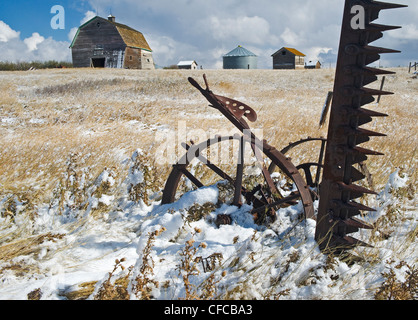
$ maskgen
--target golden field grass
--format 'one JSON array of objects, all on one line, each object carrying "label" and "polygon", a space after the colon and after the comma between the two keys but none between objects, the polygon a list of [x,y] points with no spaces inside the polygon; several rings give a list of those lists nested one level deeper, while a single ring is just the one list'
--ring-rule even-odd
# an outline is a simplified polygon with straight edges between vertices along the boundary
[{"label": "golden field grass", "polygon": [[[118,214],[119,208],[102,206],[92,210],[86,208],[94,197],[99,200],[102,195],[114,196],[114,203],[119,199],[118,190],[130,169],[127,161],[138,148],[144,151],[138,162],[145,176],[145,184],[139,184],[135,201],[144,200],[154,192],[161,191],[175,158],[163,159],[166,139],[173,144],[180,157],[184,152],[179,144],[196,136],[206,139],[218,134],[229,135],[237,131],[217,110],[208,107],[207,100],[186,80],[190,75],[203,85],[202,76],[205,72],[214,93],[242,101],[252,107],[258,113],[258,120],[250,126],[262,131],[264,139],[280,150],[291,142],[308,137],[326,137],[327,128],[318,128],[323,105],[328,92],[333,89],[334,69],[289,71],[257,70],[218,70],[196,71],[165,70],[145,71],[121,70],[66,69],[25,72],[0,72],[0,214],[4,225],[0,225],[0,273],[13,272],[21,277],[39,273],[39,265],[31,260],[27,264],[22,257],[29,256],[44,261],[72,249],[71,257],[77,257],[78,243],[70,240],[76,235],[90,238],[89,228],[96,225],[88,221],[89,217],[80,216],[66,228],[63,235],[61,230],[39,234],[33,231],[31,225],[36,215],[50,205],[52,215],[60,215],[60,209],[51,201],[65,201],[68,207],[81,198],[74,211],[98,214],[113,210]],[[380,286],[371,275],[378,275],[381,269],[373,269],[386,251],[393,252],[389,265],[407,258],[403,253],[414,252],[416,246],[417,228],[412,215],[417,210],[416,189],[417,185],[416,164],[418,105],[418,81],[404,68],[396,68],[397,74],[386,78],[385,89],[397,94],[383,97],[379,105],[371,104],[368,108],[389,114],[389,118],[377,118],[368,128],[389,135],[383,138],[374,138],[364,147],[385,153],[384,157],[370,157],[367,163],[377,191],[382,191],[390,175],[397,170],[409,177],[407,186],[393,192],[394,201],[379,205],[386,214],[379,220],[370,240],[377,248],[358,252],[369,263],[363,265],[366,275],[353,277],[342,273],[339,282],[343,291],[357,290],[357,285],[352,282],[373,278],[368,290],[372,291]],[[258,267],[247,271],[248,263],[232,264],[231,270],[245,271],[245,275],[236,286],[224,291],[224,298],[253,298],[250,284],[264,278],[263,268],[269,269],[281,251],[274,248],[272,255],[258,261]],[[299,268],[288,272],[289,267],[297,260],[311,259],[309,254],[299,257],[291,254],[283,269],[284,281],[281,274],[270,291],[278,290],[277,297],[284,295],[287,279],[299,278],[302,288],[308,280],[301,267],[303,276],[300,280]],[[290,154],[295,163],[317,159],[317,150],[310,144]],[[114,185],[96,182],[105,169],[118,181]],[[399,234],[390,229],[409,223],[406,233]],[[91,294],[98,279],[91,278],[89,284],[87,296]],[[119,233],[140,231],[128,224]],[[73,198],[69,201],[61,192],[69,192]],[[61,240],[66,244],[59,248],[53,244]],[[55,250],[45,251],[45,242]],[[102,226],[111,227],[106,218]],[[285,247],[286,240],[280,240],[279,245]],[[381,82],[375,82],[372,88],[378,88]],[[313,268],[307,275],[317,273]],[[250,254],[247,260],[255,261]],[[391,232],[397,236],[386,236]]]},{"label": "golden field grass", "polygon": [[[309,136],[313,137],[326,136],[326,126],[319,131],[318,124],[326,94],[333,89],[334,69],[296,71],[248,70],[238,71],[222,70],[194,71],[143,71],[74,69],[76,70],[49,70],[30,72],[0,72],[0,149],[0,192],[25,192],[29,190],[43,197],[49,195],[65,168],[70,153],[80,153],[83,157],[83,163],[92,169],[93,175],[98,173],[106,167],[120,169],[122,160],[140,148],[150,155],[151,161],[160,160],[156,154],[162,143],[157,137],[162,134],[177,135],[178,121],[186,121],[188,131],[202,129],[209,134],[232,132],[234,127],[216,111],[210,108],[204,97],[188,83],[187,77],[192,76],[203,84],[202,73],[206,73],[212,89],[215,93],[237,99],[251,106],[258,114],[258,121],[251,127],[263,130],[264,137],[272,145],[280,149],[289,143]],[[366,146],[384,153],[385,157],[373,157],[367,162],[377,185],[382,185],[396,168],[401,168],[416,181],[417,111],[418,80],[411,78],[406,69],[399,68],[396,75],[387,77],[385,89],[397,93],[392,96],[383,97],[379,106],[371,105],[372,109],[390,114],[390,118],[378,118],[369,127],[376,131],[387,133],[387,138],[375,138]],[[306,158],[309,149],[292,156],[297,164],[299,158]],[[169,167],[167,162],[159,175],[162,184]],[[377,88],[381,84],[377,82],[372,85]]]}]

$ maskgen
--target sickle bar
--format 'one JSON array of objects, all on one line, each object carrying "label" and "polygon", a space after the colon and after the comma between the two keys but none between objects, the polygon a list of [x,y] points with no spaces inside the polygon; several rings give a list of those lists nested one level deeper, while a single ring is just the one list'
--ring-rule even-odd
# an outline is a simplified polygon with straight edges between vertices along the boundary
[{"label": "sickle bar", "polygon": [[[372,121],[373,117],[385,117],[385,114],[361,108],[375,100],[373,96],[380,96],[393,94],[389,92],[367,88],[366,86],[376,81],[378,75],[393,73],[366,66],[380,59],[380,54],[400,52],[395,50],[370,46],[370,43],[382,38],[384,31],[392,30],[400,27],[382,25],[371,23],[378,18],[381,10],[406,7],[402,5],[379,2],[371,0],[346,0],[345,4],[339,52],[335,79],[333,103],[331,109],[323,174],[323,178],[320,189],[320,199],[315,237],[322,251],[340,253],[359,245],[368,245],[348,235],[362,229],[369,229],[374,227],[354,217],[365,211],[374,210],[353,201],[365,194],[376,194],[354,183],[366,177],[352,166],[366,160],[371,155],[381,155],[381,153],[363,148],[358,145],[369,141],[371,137],[386,135],[374,132],[358,127]],[[355,27],[356,15],[360,7],[364,10],[365,28]]]}]

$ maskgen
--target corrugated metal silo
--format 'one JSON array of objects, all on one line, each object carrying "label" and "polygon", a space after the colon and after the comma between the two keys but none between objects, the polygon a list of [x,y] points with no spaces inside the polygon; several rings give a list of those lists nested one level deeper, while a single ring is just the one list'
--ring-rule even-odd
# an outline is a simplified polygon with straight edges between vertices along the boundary
[{"label": "corrugated metal silo", "polygon": [[250,51],[246,49],[241,46],[239,46],[230,52],[223,56],[223,69],[257,69],[257,65],[258,59],[256,55]]}]

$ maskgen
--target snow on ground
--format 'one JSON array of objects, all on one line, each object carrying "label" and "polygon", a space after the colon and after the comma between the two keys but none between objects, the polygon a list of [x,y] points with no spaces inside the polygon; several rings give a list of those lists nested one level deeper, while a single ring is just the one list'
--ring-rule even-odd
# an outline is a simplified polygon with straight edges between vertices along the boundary
[{"label": "snow on ground", "polygon": [[[378,230],[358,232],[355,237],[373,244],[374,248],[356,249],[355,253],[367,260],[349,265],[338,258],[329,257],[320,253],[314,240],[315,220],[299,221],[300,205],[278,210],[277,221],[268,227],[254,225],[249,206],[240,208],[224,205],[217,208],[219,192],[216,186],[190,192],[173,204],[161,206],[159,202],[146,204],[139,199],[131,200],[128,189],[144,182],[146,174],[132,165],[141,151],[128,158],[138,145],[145,149],[155,142],[155,133],[164,132],[167,136],[176,135],[171,119],[188,120],[187,128],[221,131],[225,123],[188,84],[184,73],[165,73],[163,81],[160,72],[132,73],[121,69],[115,78],[114,70],[99,72],[94,70],[84,75],[80,71],[40,72],[35,73],[3,75],[1,102],[3,106],[1,117],[3,164],[0,205],[0,299],[28,299],[28,294],[39,288],[43,299],[67,299],[67,293],[79,290],[86,283],[97,282],[89,298],[93,298],[114,267],[115,261],[123,259],[124,271],[118,270],[113,279],[129,275],[129,267],[134,266],[129,278],[131,287],[139,273],[150,233],[166,228],[155,239],[150,253],[154,264],[151,278],[159,282],[158,288],[153,285],[151,294],[154,299],[179,299],[187,296],[181,270],[181,253],[192,238],[197,257],[217,257],[213,271],[205,272],[202,262],[196,263],[198,273],[189,277],[199,296],[212,274],[216,282],[216,299],[373,299],[376,291],[385,280],[382,274],[392,269],[399,281],[405,281],[408,269],[405,264],[418,267],[417,227],[418,223],[415,189],[408,189],[415,181],[399,171],[393,172],[379,196],[368,201],[378,210],[370,213],[364,218],[379,225]],[[236,98],[255,106],[269,143],[278,147],[312,134],[307,128],[316,128],[324,98],[333,85],[333,72],[326,70],[305,73],[257,71],[248,76],[238,72],[208,71],[209,78],[217,93]],[[407,174],[413,175],[416,165],[415,154],[411,146],[415,145],[416,83],[402,72],[387,78],[388,84],[398,97],[384,99],[377,110],[390,114],[393,120],[376,122],[380,127],[373,130],[388,133],[390,140],[371,148],[388,154],[381,162],[372,160],[381,178],[405,164]],[[23,196],[43,188],[49,197],[63,174],[69,186],[79,184],[72,189],[55,189],[50,203],[36,199],[29,211]],[[231,214],[233,225],[217,227],[215,221],[218,214]],[[192,211],[206,206],[208,212],[204,218],[190,219]],[[72,164],[66,162],[67,155],[80,152],[80,159]],[[115,178],[111,166],[118,163],[122,178]],[[91,186],[92,170],[103,171]],[[272,114],[282,116],[278,124]],[[131,299],[138,298],[129,287]],[[201,72],[193,75],[201,82]],[[149,194],[151,201],[157,198]],[[129,172],[123,170],[131,165]]]},{"label": "snow on ground", "polygon": [[[99,218],[91,217],[88,209],[75,215],[58,215],[54,207],[45,205],[39,212],[32,225],[35,234],[52,233],[66,235],[40,243],[36,252],[17,256],[10,261],[2,261],[0,265],[0,299],[27,299],[28,293],[40,288],[43,299],[66,299],[63,293],[77,289],[81,283],[96,281],[95,293],[113,268],[116,259],[124,259],[124,267],[134,266],[137,273],[142,263],[142,255],[150,234],[164,227],[165,231],[156,236],[151,253],[154,264],[154,279],[160,283],[159,288],[153,287],[151,294],[153,298],[167,300],[184,298],[186,294],[182,277],[179,272],[180,254],[187,242],[193,238],[197,257],[205,258],[217,254],[222,256],[212,272],[204,273],[203,264],[197,263],[199,273],[189,278],[198,290],[213,272],[217,281],[217,297],[237,299],[269,299],[279,297],[283,299],[372,299],[376,289],[383,281],[381,273],[388,269],[388,258],[403,260],[412,265],[416,263],[417,246],[410,246],[397,253],[392,251],[402,248],[401,244],[394,247],[391,238],[401,242],[407,232],[417,228],[416,210],[406,213],[407,217],[390,238],[378,244],[377,249],[382,258],[377,262],[349,265],[337,259],[332,259],[320,253],[314,240],[315,224],[314,220],[298,221],[301,209],[299,205],[279,210],[277,221],[268,227],[255,225],[249,212],[251,208],[245,205],[240,208],[224,205],[211,211],[207,216],[196,221],[187,220],[190,207],[218,202],[219,191],[216,185],[189,192],[173,204],[165,205],[154,203],[150,206],[130,201],[123,195],[118,199],[112,196],[103,195],[90,203],[97,206],[100,201],[111,210]],[[397,201],[394,191],[405,186],[407,178],[401,178],[396,171],[380,195],[380,207],[373,219],[383,216],[388,205]],[[217,214],[230,214],[233,219],[233,224],[217,227],[214,222]],[[120,187],[124,190],[130,181],[142,182],[143,178],[139,172],[132,172]],[[12,228],[1,230],[3,236],[27,222],[17,220]],[[105,171],[97,182],[112,181],[111,176]],[[20,273],[14,272],[13,266],[26,266],[27,270]],[[2,225],[9,223],[6,218],[1,218]],[[127,269],[118,275],[126,275]],[[131,291],[131,299],[137,298]]]}]

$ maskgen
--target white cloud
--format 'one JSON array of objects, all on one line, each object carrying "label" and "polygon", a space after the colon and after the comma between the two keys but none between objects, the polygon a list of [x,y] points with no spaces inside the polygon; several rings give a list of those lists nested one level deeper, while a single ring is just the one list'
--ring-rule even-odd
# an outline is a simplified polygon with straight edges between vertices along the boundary
[{"label": "white cloud", "polygon": [[299,45],[300,41],[300,36],[298,35],[287,27],[286,28],[280,37],[284,42],[286,46],[295,46]]},{"label": "white cloud", "polygon": [[412,24],[407,24],[402,27],[402,29],[395,30],[388,34],[392,37],[393,38],[394,38],[402,40],[418,40],[418,30],[416,25]]},{"label": "white cloud", "polygon": [[239,42],[255,44],[262,44],[270,41],[270,24],[264,19],[257,16],[250,17],[244,16],[233,18],[219,18],[216,16],[211,16],[208,20],[202,22],[209,25],[209,29],[214,38],[222,40],[234,40]]},{"label": "white cloud", "polygon": [[87,11],[85,14],[84,18],[80,21],[81,26],[82,25],[84,24],[96,16],[96,13],[92,11]]},{"label": "white cloud", "polygon": [[77,33],[78,29],[78,27],[74,27],[73,29],[72,27],[68,35],[69,42],[70,41],[72,42],[74,38]]},{"label": "white cloud", "polygon": [[[85,14],[85,15],[81,21],[80,20],[80,25],[82,25],[84,24],[96,16],[96,13],[92,11],[87,11]],[[70,42],[72,42],[78,30],[78,27],[73,27],[75,28],[71,28],[69,33],[68,34],[68,38]]]},{"label": "white cloud", "polygon": [[[188,53],[189,59],[200,59],[200,63],[209,68],[219,67],[222,63],[222,55],[240,44],[257,54],[252,48],[258,48],[260,68],[272,68],[271,54],[284,46],[292,46],[314,58],[318,56],[325,57],[332,62],[338,49],[344,3],[340,1],[330,0],[260,0],[256,1],[246,0],[175,0],[142,0],[139,5],[138,0],[88,0],[91,6],[103,14],[108,13],[110,6],[118,22],[126,24],[144,33],[148,42],[157,44],[151,45],[160,65],[166,61],[175,62]],[[401,43],[411,53],[412,46],[407,47],[403,42],[413,43],[418,26],[416,19],[418,8],[418,0],[396,0],[411,6],[407,9],[384,10],[376,23],[406,24],[406,32],[396,39],[387,35],[385,37],[389,42],[388,46],[393,47],[400,42],[399,38],[407,38]],[[185,46],[192,51],[186,53]],[[333,48],[328,52],[324,49]],[[169,42],[164,44],[164,38]]]},{"label": "white cloud", "polygon": [[20,32],[17,32],[11,29],[9,25],[0,20],[0,42],[7,42],[12,39],[19,38],[20,34]]},{"label": "white cloud", "polygon": [[31,37],[24,39],[23,41],[27,46],[29,51],[31,52],[38,49],[37,46],[42,43],[45,39],[45,38],[38,33],[34,32]]},{"label": "white cloud", "polygon": [[332,49],[333,48],[321,47],[313,47],[308,49],[304,52],[306,55],[306,60],[310,61],[310,60],[314,61],[321,60],[321,55],[327,56],[329,52],[330,53]]},{"label": "white cloud", "polygon": [[69,43],[64,41],[56,41],[51,37],[45,38],[35,31],[31,36],[22,41],[20,38],[20,32],[14,30],[0,20],[0,61],[18,62],[19,61],[46,61],[50,60],[65,61],[71,61],[71,52],[69,49]]}]

